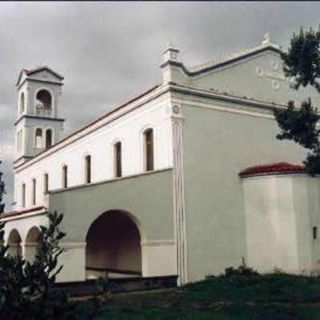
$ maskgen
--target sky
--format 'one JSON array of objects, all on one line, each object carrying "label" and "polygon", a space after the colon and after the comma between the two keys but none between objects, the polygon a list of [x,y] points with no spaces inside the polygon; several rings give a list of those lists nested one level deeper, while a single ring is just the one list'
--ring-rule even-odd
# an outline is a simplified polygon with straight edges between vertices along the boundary
[{"label": "sky", "polygon": [[15,122],[17,106],[17,94],[15,85],[19,72],[22,68],[31,69],[45,64],[65,77],[60,106],[60,115],[66,119],[65,132],[70,133],[115,106],[161,82],[160,66],[162,53],[168,42],[173,43],[180,51],[181,60],[187,65],[197,65],[225,54],[252,47],[260,44],[266,31],[270,33],[272,41],[282,46],[284,50],[288,45],[293,32],[297,32],[301,26],[306,28],[319,26],[320,2],[298,2],[40,2],[0,2],[0,158],[3,162],[1,166],[7,187],[6,210],[10,210],[10,205],[12,201]]}]

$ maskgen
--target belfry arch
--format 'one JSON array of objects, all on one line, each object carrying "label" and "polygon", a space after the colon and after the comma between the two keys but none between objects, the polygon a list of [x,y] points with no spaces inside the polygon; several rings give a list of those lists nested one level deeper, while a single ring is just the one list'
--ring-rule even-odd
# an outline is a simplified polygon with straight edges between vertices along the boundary
[{"label": "belfry arch", "polygon": [[39,91],[38,91],[36,95],[37,104],[37,108],[42,108],[46,110],[52,110],[52,98],[51,93],[47,90],[43,89]]},{"label": "belfry arch", "polygon": [[109,277],[124,277],[141,276],[142,272],[141,237],[137,224],[129,213],[121,210],[111,210],[100,215],[90,226],[86,238],[86,277],[89,279],[107,275]]},{"label": "belfry arch", "polygon": [[40,232],[39,228],[34,226],[28,232],[25,243],[25,259],[28,261],[32,262],[36,256],[39,245],[40,236]]},{"label": "belfry arch", "polygon": [[22,251],[21,242],[22,242],[21,237],[19,233],[16,229],[14,229],[10,231],[7,243],[9,248],[8,253],[9,255],[14,256],[20,256],[22,255]]}]

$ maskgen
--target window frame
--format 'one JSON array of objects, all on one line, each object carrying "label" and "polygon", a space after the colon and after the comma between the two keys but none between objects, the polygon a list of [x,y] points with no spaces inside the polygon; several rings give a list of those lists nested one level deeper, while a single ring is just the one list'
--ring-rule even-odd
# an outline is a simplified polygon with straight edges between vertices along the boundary
[{"label": "window frame", "polygon": [[[155,171],[155,164],[154,166],[155,161],[154,142],[154,129],[150,127],[147,127],[143,132],[143,167],[145,172]],[[150,141],[147,140],[150,139]]]},{"label": "window frame", "polygon": [[[36,149],[40,149],[43,148],[43,130],[44,132],[43,128],[39,127],[36,127],[34,133],[34,146]],[[39,137],[40,144],[38,146],[38,142],[37,138]],[[41,131],[41,135],[37,135],[38,130],[40,133]]]},{"label": "window frame", "polygon": [[86,184],[90,184],[92,181],[92,158],[90,154],[87,154],[84,158],[84,183]]},{"label": "window frame", "polygon": [[62,188],[66,189],[67,187],[68,189],[68,167],[67,165],[63,165],[62,168]]},{"label": "window frame", "polygon": [[45,173],[44,176],[44,190],[43,188],[44,195],[47,195],[49,191],[49,177],[48,173]]},{"label": "window frame", "polygon": [[114,174],[115,178],[119,178],[122,177],[123,172],[122,171],[122,142],[120,141],[118,141],[113,144],[114,163]]},{"label": "window frame", "polygon": [[[48,149],[52,147],[53,145],[53,129],[51,128],[47,128],[45,131],[45,138],[44,136],[45,142],[44,140],[45,144],[44,142],[45,149]],[[50,132],[50,145],[48,145],[48,132]]]},{"label": "window frame", "polygon": [[19,108],[20,106],[19,111],[21,112],[19,112],[21,116],[25,111],[25,93],[22,91],[20,95],[19,104]]},{"label": "window frame", "polygon": [[45,87],[41,87],[35,92],[34,97],[34,103],[35,111],[36,113],[37,103],[35,102],[40,101],[38,97],[38,96],[41,91],[43,91],[47,93],[49,95],[50,99],[50,106],[49,108],[44,106],[44,109],[49,111],[53,112],[54,106],[54,95],[52,91],[49,88]]},{"label": "window frame", "polygon": [[21,201],[21,205],[24,209],[26,206],[26,184],[24,183],[22,183],[21,188],[22,188],[21,190],[21,194],[22,198]]},{"label": "window frame", "polygon": [[318,238],[318,230],[317,226],[313,226],[312,231],[313,240],[317,240]]},{"label": "window frame", "polygon": [[37,201],[36,194],[36,180],[34,177],[32,180],[32,196],[31,201],[32,205],[36,205]]}]

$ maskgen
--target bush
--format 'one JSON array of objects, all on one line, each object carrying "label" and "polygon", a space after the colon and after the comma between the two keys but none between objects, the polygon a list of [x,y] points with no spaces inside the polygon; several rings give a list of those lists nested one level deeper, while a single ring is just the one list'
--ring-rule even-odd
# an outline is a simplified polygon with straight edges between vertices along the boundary
[{"label": "bush", "polygon": [[0,248],[0,320],[40,320],[44,319],[49,320],[68,320],[91,319],[96,315],[99,305],[99,299],[95,300],[91,307],[80,310],[78,305],[74,302],[70,301],[67,295],[60,289],[54,286],[57,274],[61,271],[62,266],[58,266],[58,257],[62,254],[63,250],[59,245],[60,240],[66,235],[61,231],[59,226],[64,216],[55,212],[47,214],[48,220],[48,226],[41,226],[41,235],[38,251],[33,262],[28,262],[20,256],[10,256],[8,253],[8,246],[4,245],[4,223],[0,222],[0,242],[2,245]]},{"label": "bush", "polygon": [[244,258],[242,258],[242,263],[238,268],[230,267],[227,268],[226,267],[224,276],[226,277],[235,276],[233,275],[242,276],[254,276],[259,275],[259,273],[251,268],[250,268],[246,266]]}]

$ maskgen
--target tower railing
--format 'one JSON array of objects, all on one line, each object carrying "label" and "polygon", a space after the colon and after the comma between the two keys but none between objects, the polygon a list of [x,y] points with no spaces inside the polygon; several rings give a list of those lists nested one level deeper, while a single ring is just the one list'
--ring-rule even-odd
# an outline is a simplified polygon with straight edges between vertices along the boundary
[{"label": "tower railing", "polygon": [[51,118],[53,117],[53,113],[52,109],[48,109],[43,107],[44,106],[39,105],[37,106],[36,107],[35,114],[36,116],[47,117]]}]

